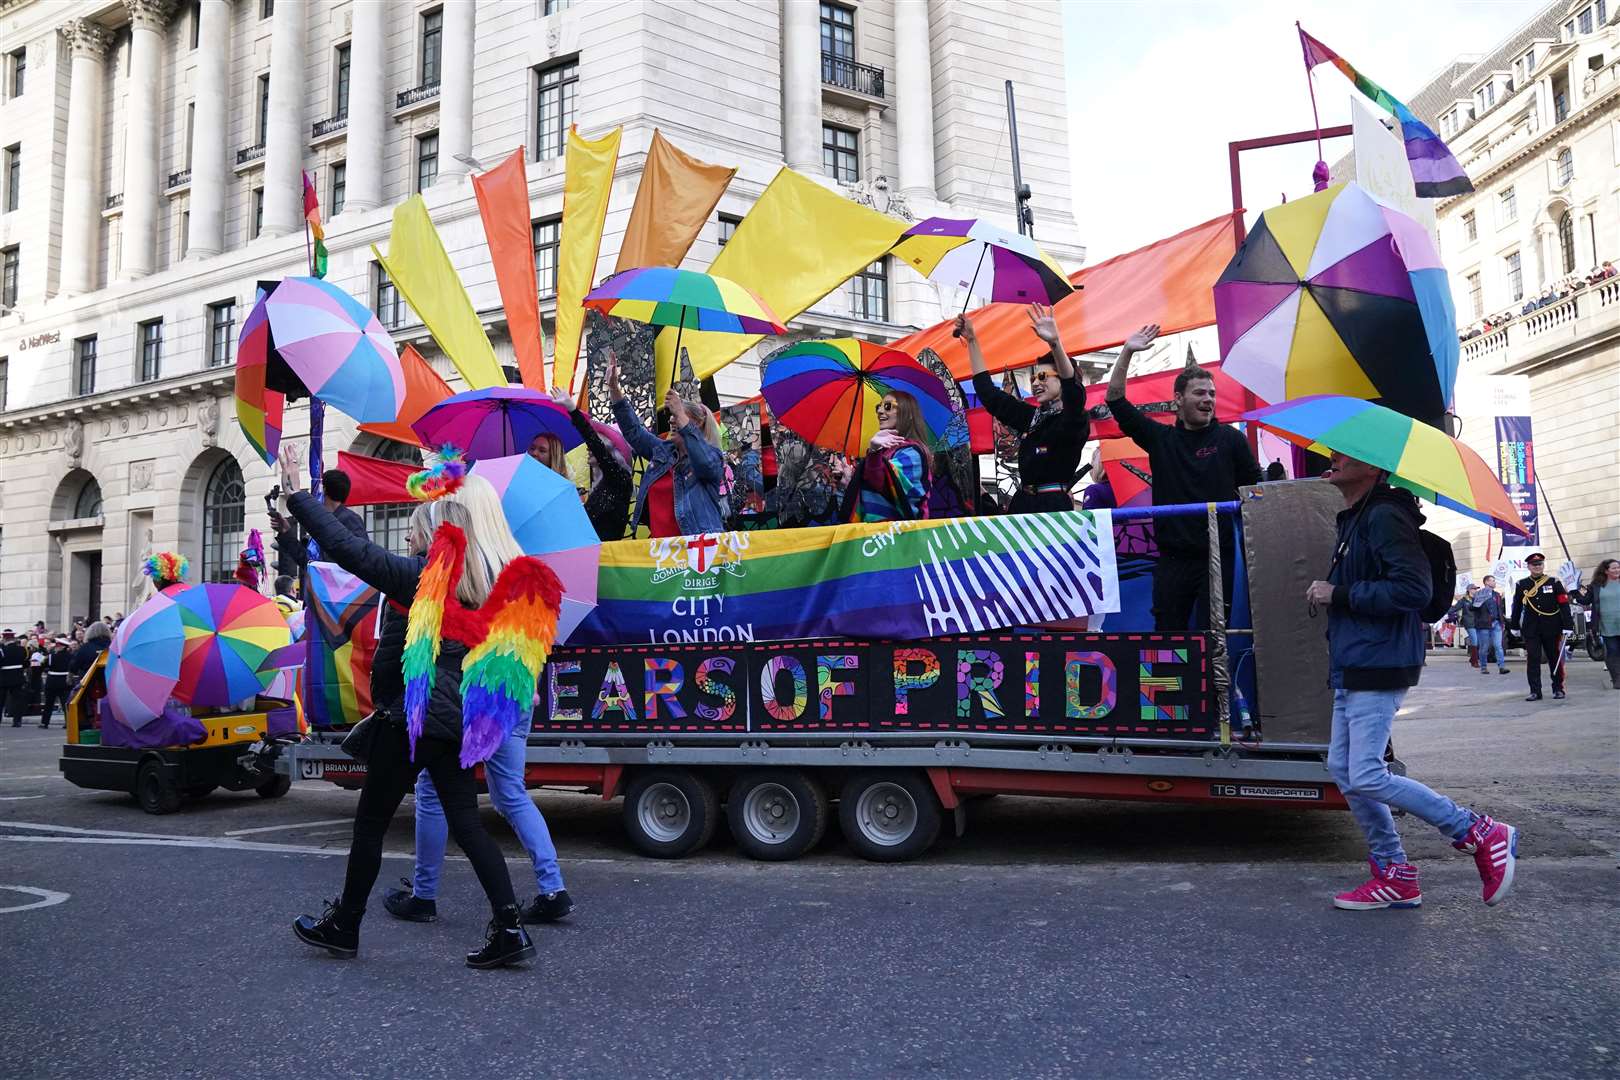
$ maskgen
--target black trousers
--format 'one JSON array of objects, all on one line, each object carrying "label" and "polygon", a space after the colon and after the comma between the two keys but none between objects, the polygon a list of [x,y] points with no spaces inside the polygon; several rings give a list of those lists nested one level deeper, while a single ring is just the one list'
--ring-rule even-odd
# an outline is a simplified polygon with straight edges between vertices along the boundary
[{"label": "black trousers", "polygon": [[73,687],[70,681],[65,676],[60,679],[46,678],[44,683],[41,725],[47,726],[55,706],[60,705],[65,722],[68,703],[70,699]]},{"label": "black trousers", "polygon": [[[1190,554],[1161,551],[1154,573],[1152,603],[1156,631],[1208,630],[1209,626],[1208,556],[1204,553]],[[1222,573],[1223,577],[1224,611],[1230,617],[1234,553],[1223,546]]]},{"label": "black trousers", "polygon": [[1007,513],[1012,514],[1030,514],[1069,511],[1075,509],[1072,498],[1067,491],[1028,493],[1021,488],[1011,499]]},{"label": "black trousers", "polygon": [[380,871],[384,838],[392,818],[423,768],[429,772],[446,816],[450,833],[470,861],[494,911],[516,903],[510,876],[500,850],[480,821],[474,772],[459,765],[459,744],[424,737],[417,742],[415,762],[411,761],[404,727],[392,722],[376,741],[357,807],[353,837],[340,906],[351,912],[362,912]]},{"label": "black trousers", "polygon": [[1525,618],[1522,623],[1522,634],[1526,651],[1526,671],[1529,688],[1534,693],[1542,693],[1541,665],[1544,659],[1551,674],[1552,689],[1557,693],[1564,690],[1564,672],[1559,662],[1562,645],[1562,630],[1559,622],[1554,619],[1539,619]]},{"label": "black trousers", "polygon": [[0,695],[4,700],[6,714],[12,719],[14,724],[20,724],[24,716],[27,705],[27,690],[24,682],[17,685],[0,690]]}]

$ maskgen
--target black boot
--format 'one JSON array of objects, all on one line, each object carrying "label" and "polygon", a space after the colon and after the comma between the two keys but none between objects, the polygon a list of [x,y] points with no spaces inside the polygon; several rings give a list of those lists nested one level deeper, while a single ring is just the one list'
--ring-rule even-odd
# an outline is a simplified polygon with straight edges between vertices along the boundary
[{"label": "black boot", "polygon": [[365,909],[353,913],[343,909],[337,900],[328,903],[321,917],[317,919],[308,915],[301,915],[294,921],[293,928],[296,936],[306,944],[327,949],[332,955],[342,958],[354,958],[358,952],[358,928]]},{"label": "black boot", "polygon": [[536,949],[521,923],[521,910],[515,902],[496,911],[488,926],[486,942],[480,950],[467,954],[466,962],[469,967],[487,969],[518,963],[533,958]]},{"label": "black boot", "polygon": [[417,898],[414,894],[411,883],[408,879],[400,879],[404,889],[390,889],[385,891],[385,908],[394,917],[407,921],[426,923],[436,921],[436,900]]},{"label": "black boot", "polygon": [[563,889],[552,893],[538,895],[523,911],[522,921],[527,924],[551,923],[561,920],[572,912],[574,905],[567,891]]}]

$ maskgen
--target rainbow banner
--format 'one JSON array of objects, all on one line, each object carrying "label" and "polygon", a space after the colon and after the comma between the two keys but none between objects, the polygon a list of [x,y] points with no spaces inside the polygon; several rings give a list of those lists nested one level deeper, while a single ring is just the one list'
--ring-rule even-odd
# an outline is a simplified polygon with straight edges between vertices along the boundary
[{"label": "rainbow banner", "polygon": [[370,671],[377,644],[376,625],[381,593],[333,563],[311,561],[305,581],[307,655],[303,690],[306,719],[313,728],[324,729],[355,724],[371,711]]},{"label": "rainbow banner", "polygon": [[783,640],[826,636],[868,639],[913,639],[1064,621],[1120,609],[1111,514],[1107,510],[996,517],[887,522],[759,532],[734,532],[603,543],[596,608],[570,637],[570,646],[680,642]]}]

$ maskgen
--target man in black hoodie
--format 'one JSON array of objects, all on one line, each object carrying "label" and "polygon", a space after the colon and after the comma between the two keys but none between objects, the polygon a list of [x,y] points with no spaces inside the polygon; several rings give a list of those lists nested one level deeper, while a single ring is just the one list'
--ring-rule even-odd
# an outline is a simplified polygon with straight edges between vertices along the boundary
[{"label": "man in black hoodie", "polygon": [[1437,827],[1459,849],[1474,855],[1486,905],[1500,902],[1512,886],[1516,857],[1516,829],[1463,807],[1412,779],[1392,773],[1383,759],[1395,716],[1409,688],[1417,684],[1424,661],[1424,637],[1419,612],[1432,597],[1433,580],[1418,532],[1423,519],[1412,493],[1387,486],[1381,469],[1336,452],[1324,477],[1339,490],[1347,506],[1337,517],[1337,545],[1328,580],[1313,581],[1305,597],[1313,612],[1326,607],[1334,704],[1327,767],[1368,840],[1372,876],[1365,884],[1334,897],[1334,906],[1348,910],[1418,907],[1421,901],[1417,870],[1408,861],[1390,810],[1391,805]]}]

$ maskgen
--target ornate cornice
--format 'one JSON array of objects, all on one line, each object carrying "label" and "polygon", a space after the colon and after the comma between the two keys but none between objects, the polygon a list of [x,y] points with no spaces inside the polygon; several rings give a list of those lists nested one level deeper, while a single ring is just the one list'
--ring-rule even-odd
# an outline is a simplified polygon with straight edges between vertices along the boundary
[{"label": "ornate cornice", "polygon": [[70,46],[74,56],[84,56],[98,61],[104,59],[112,42],[112,33],[100,24],[83,18],[72,20],[60,27],[59,31]]},{"label": "ornate cornice", "polygon": [[135,27],[158,31],[165,29],[175,8],[175,0],[122,0]]}]

